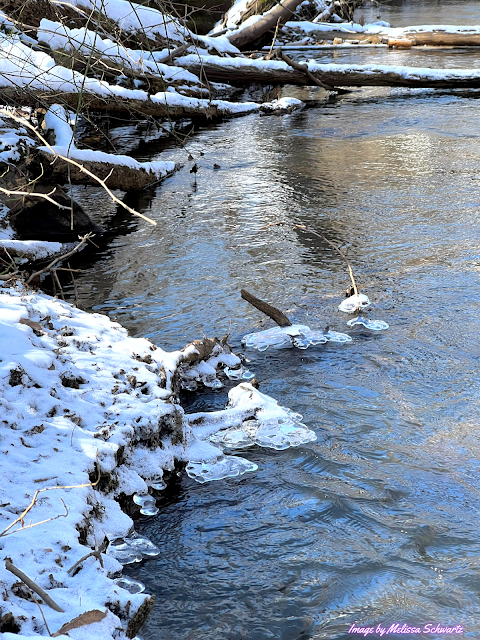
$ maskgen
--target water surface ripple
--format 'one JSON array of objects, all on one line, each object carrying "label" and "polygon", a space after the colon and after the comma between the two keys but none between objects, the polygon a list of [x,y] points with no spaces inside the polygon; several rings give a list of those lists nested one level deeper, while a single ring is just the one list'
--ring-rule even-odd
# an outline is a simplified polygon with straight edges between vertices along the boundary
[{"label": "water surface ripple", "polygon": [[[136,335],[146,335],[164,348],[178,348],[197,336],[224,334],[232,320],[232,347],[240,349],[240,336],[255,329],[260,314],[239,298],[242,286],[286,310],[298,322],[345,331],[347,317],[336,310],[349,278],[339,257],[322,241],[290,228],[295,220],[308,225],[345,247],[365,292],[375,304],[369,316],[387,321],[391,329],[380,334],[359,333],[350,345],[328,344],[309,349],[246,353],[264,392],[304,415],[304,421],[317,431],[318,442],[278,453],[252,448],[243,455],[259,464],[259,472],[244,479],[200,485],[184,476],[163,500],[160,514],[138,526],[162,551],[160,557],[128,571],[158,597],[156,609],[141,634],[144,640],[256,640],[347,639],[350,624],[435,623],[464,625],[466,638],[480,638],[479,433],[479,380],[480,251],[479,246],[480,150],[478,93],[364,89],[290,116],[240,118],[196,133],[187,147],[193,153],[204,151],[195,180],[189,164],[144,198],[143,210],[159,223],[155,228],[132,221],[126,233],[116,238],[77,283],[85,306],[114,315]],[[188,399],[188,411],[224,406],[227,394],[222,390]],[[84,203],[102,209],[102,197],[95,190],[81,192]],[[120,214],[106,205],[99,218],[113,223]],[[166,155],[186,161],[184,152],[172,149]],[[288,225],[264,228],[279,221]]]}]

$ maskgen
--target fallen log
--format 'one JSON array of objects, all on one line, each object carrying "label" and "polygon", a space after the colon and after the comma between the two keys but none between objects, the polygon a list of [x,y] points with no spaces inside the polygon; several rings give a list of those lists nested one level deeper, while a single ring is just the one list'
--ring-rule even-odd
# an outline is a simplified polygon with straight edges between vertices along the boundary
[{"label": "fallen log", "polygon": [[480,33],[474,29],[470,31],[466,30],[450,31],[451,27],[440,28],[430,31],[422,31],[418,30],[414,27],[403,28],[400,37],[408,39],[412,41],[412,46],[480,46]]},{"label": "fallen log", "polygon": [[[159,175],[143,167],[133,167],[126,164],[105,162],[80,159],[81,164],[89,173],[82,171],[78,167],[63,160],[42,149],[37,149],[27,161],[31,170],[40,174],[40,167],[43,167],[43,179],[57,184],[98,185],[98,180],[94,180],[89,174],[92,174],[105,181],[110,189],[120,189],[124,191],[137,190],[159,181]],[[162,179],[174,172],[170,171],[161,176]],[[116,160],[113,154],[111,159]],[[75,154],[71,155],[75,160]]]},{"label": "fallen log", "polygon": [[376,28],[373,24],[363,26],[356,24],[336,24],[289,21],[283,25],[282,34],[287,38],[308,36],[314,40],[325,40],[332,41],[336,38],[340,38],[345,41],[363,39],[374,36],[384,39],[386,44],[389,38],[402,40],[409,39],[413,46],[480,46],[480,30],[476,27],[443,25],[431,26],[411,26],[399,28],[380,27]]},{"label": "fallen log", "polygon": [[[40,105],[46,107],[60,102],[74,110],[78,108],[94,112],[107,113],[112,116],[120,116],[125,117],[143,115],[157,117],[167,117],[173,119],[187,117],[203,117],[208,118],[225,116],[243,113],[238,105],[232,105],[231,111],[226,102],[204,99],[190,98],[167,92],[161,96],[146,96],[144,100],[127,97],[128,90],[124,90],[124,96],[109,95],[101,96],[85,91],[71,92],[58,90],[38,89],[27,86],[23,87],[5,87],[0,87],[0,103],[6,105],[19,105],[36,108]],[[244,112],[257,110],[253,103],[248,103],[251,107],[245,108]],[[131,94],[139,93],[141,91],[132,91]]]},{"label": "fallen log", "polygon": [[241,297],[263,313],[272,319],[278,326],[283,327],[291,326],[293,324],[283,312],[258,298],[242,288],[241,293]]},{"label": "fallen log", "polygon": [[278,2],[278,6],[264,14],[258,21],[239,29],[227,36],[228,40],[236,47],[243,47],[247,44],[256,41],[267,32],[275,27],[277,23],[282,24],[290,18],[298,6],[304,0],[284,0],[283,3]]},{"label": "fallen log", "polygon": [[[309,63],[308,70],[312,75],[326,85],[335,86],[355,86],[359,87],[374,86],[417,88],[448,88],[453,89],[480,88],[480,69],[436,69],[379,65],[346,65]],[[288,84],[314,86],[304,70],[295,70],[282,61],[255,60],[248,58],[223,58],[216,56],[195,56],[191,55],[177,59],[176,64],[187,68],[194,73],[202,71],[210,82],[229,82],[229,84],[250,84],[254,83],[276,85]]]}]

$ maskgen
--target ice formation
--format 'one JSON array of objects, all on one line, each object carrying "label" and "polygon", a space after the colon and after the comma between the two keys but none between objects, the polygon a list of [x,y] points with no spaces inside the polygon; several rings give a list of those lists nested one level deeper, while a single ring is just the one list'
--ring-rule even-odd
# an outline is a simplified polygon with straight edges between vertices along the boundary
[{"label": "ice formation", "polygon": [[231,368],[227,366],[223,371],[230,380],[248,380],[254,378],[255,374],[242,366],[235,368]]},{"label": "ice formation", "polygon": [[256,470],[257,465],[242,458],[230,455],[218,455],[218,450],[230,452],[255,445],[280,450],[314,441],[316,434],[301,422],[302,416],[280,405],[272,398],[260,392],[247,383],[243,383],[229,391],[229,404],[225,410],[216,412],[191,414],[186,416],[195,437],[195,442],[209,440],[211,459],[202,459],[202,452],[198,454],[197,460],[192,460],[187,466],[187,474],[198,482],[205,482],[239,475]]},{"label": "ice formation", "polygon": [[110,542],[108,547],[106,553],[114,558],[123,565],[139,562],[145,558],[157,557],[160,553],[159,548],[146,538],[139,536],[134,531],[122,538],[118,538]]},{"label": "ice formation", "polygon": [[242,475],[248,472],[252,472],[258,470],[258,465],[243,458],[234,456],[221,456],[211,461],[189,462],[186,468],[188,476],[201,483]]},{"label": "ice formation", "polygon": [[352,319],[347,322],[347,325],[351,327],[358,325],[362,325],[367,328],[374,331],[379,331],[384,330],[389,328],[388,323],[380,320],[373,320],[359,316]]},{"label": "ice formation", "polygon": [[148,486],[157,491],[163,491],[167,486],[164,480],[162,476],[164,475],[153,478],[147,482]]},{"label": "ice formation", "polygon": [[364,294],[360,294],[351,296],[342,301],[342,302],[338,307],[340,311],[348,313],[354,313],[359,309],[364,308],[370,305],[370,301],[368,297]]},{"label": "ice formation", "polygon": [[307,443],[316,440],[316,435],[302,423],[289,418],[281,418],[261,421],[252,419],[244,421],[240,427],[233,427],[215,434],[209,438],[216,445],[228,450],[249,447],[253,445],[280,450]]},{"label": "ice formation", "polygon": [[293,325],[286,327],[275,327],[266,330],[245,335],[241,342],[247,347],[252,347],[261,351],[265,351],[270,347],[279,349],[282,348],[296,347],[302,349],[306,349],[312,345],[324,344],[329,341],[342,343],[347,342],[351,342],[352,338],[346,334],[339,333],[334,331],[328,331],[324,333],[320,331],[316,331],[305,325]]},{"label": "ice formation", "polygon": [[143,515],[147,515],[149,516],[156,515],[159,511],[158,507],[156,507],[156,503],[154,498],[148,493],[135,493],[133,496],[133,502],[141,507],[140,512]]},{"label": "ice formation", "polygon": [[132,579],[126,576],[122,576],[114,580],[116,585],[132,594],[141,593],[145,591],[145,585],[138,581]]}]

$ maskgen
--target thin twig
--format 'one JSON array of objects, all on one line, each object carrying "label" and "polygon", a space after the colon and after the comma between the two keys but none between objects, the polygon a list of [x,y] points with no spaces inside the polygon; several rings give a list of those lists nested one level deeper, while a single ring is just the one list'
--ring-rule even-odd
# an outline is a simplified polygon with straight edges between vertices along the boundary
[{"label": "thin twig", "polygon": [[0,187],[0,191],[6,195],[13,196],[21,196],[36,197],[44,199],[52,203],[60,209],[66,210],[70,211],[71,207],[67,206],[61,205],[52,198],[50,196],[56,191],[56,187],[48,194],[44,194],[37,192],[32,192],[16,190],[10,190]]},{"label": "thin twig", "polygon": [[349,261],[346,256],[341,249],[328,239],[325,235],[310,228],[305,225],[296,224],[292,229],[299,229],[316,236],[324,240],[328,244],[340,255],[347,265],[349,272],[350,277],[353,287],[355,295],[358,296],[358,288],[356,283],[351,265]]},{"label": "thin twig", "polygon": [[27,587],[29,590],[32,597],[34,601],[37,605],[39,609],[49,636],[52,637],[49,627],[40,604],[36,598],[34,592],[28,587]]},{"label": "thin twig", "polygon": [[73,573],[74,570],[87,559],[92,556],[97,558],[103,569],[103,560],[101,555],[105,550],[108,543],[104,541],[99,548],[87,554],[81,558],[70,567],[67,571],[67,573]]},{"label": "thin twig", "polygon": [[34,273],[27,279],[26,284],[30,284],[30,283],[34,278],[43,274],[51,270],[53,266],[59,262],[59,261],[64,260],[72,255],[77,252],[80,248],[84,244],[90,239],[91,233],[89,233],[82,237],[79,235],[80,243],[69,252],[55,259],[46,267],[39,271]]},{"label": "thin twig", "polygon": [[[67,261],[68,269],[70,271],[74,292],[74,303],[77,307],[78,305],[78,291],[73,273],[76,272],[81,272],[84,270],[78,269],[71,269],[70,267],[70,263],[68,262]],[[60,267],[57,269],[61,270],[65,270],[65,268]]]},{"label": "thin twig", "polygon": [[[358,296],[358,288],[356,283],[351,265],[348,259],[341,249],[328,239],[325,235],[310,228],[305,225],[300,224],[296,224],[291,228],[305,231],[322,239],[328,244],[340,255],[347,265],[355,296]],[[281,221],[279,222],[270,223],[259,228],[262,229],[261,230],[275,226],[280,226],[290,224],[286,222]]]},{"label": "thin twig", "polygon": [[62,300],[65,301],[65,299],[63,289],[59,280],[58,275],[56,271],[56,269],[51,269],[50,272],[52,278],[58,287]]},{"label": "thin twig", "polygon": [[[64,503],[63,499],[60,499],[65,509],[65,514],[57,514],[57,515],[38,522],[29,524],[30,525],[23,526],[23,519],[22,522],[22,527],[19,528],[4,535],[10,535],[19,531],[22,531],[43,524],[50,522],[57,519],[61,517],[67,517],[69,513],[68,509]],[[0,536],[3,535],[3,532]]]},{"label": "thin twig", "polygon": [[270,60],[274,56],[273,51],[273,50],[276,40],[278,32],[281,19],[280,20],[280,16],[277,21],[277,23],[272,42],[269,52],[265,58],[266,60]]},{"label": "thin twig", "polygon": [[[77,485],[64,486],[62,485],[44,488],[36,491],[30,503],[20,516],[19,516],[5,529],[0,534],[0,538],[6,535],[10,535],[19,531],[36,526],[57,518],[61,516],[58,516],[36,523],[25,526],[23,526],[23,522],[25,516],[33,507],[36,503],[37,498],[40,493],[52,490],[66,489],[90,487],[90,486],[95,487],[100,481],[101,475],[100,466],[97,459],[96,463],[97,465],[98,476],[96,481]],[[19,522],[22,522],[22,527],[21,527],[12,531],[9,530]],[[65,503],[61,500],[66,510],[68,515],[68,510],[65,505]]]}]

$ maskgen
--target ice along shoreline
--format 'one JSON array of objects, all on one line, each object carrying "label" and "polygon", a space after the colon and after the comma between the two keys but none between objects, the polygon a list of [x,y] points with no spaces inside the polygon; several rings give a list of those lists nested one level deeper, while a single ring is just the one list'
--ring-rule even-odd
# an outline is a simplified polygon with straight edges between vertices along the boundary
[{"label": "ice along shoreline", "polygon": [[[186,416],[177,399],[180,387],[221,386],[217,373],[242,380],[241,360],[219,340],[196,341],[181,351],[167,353],[144,338],[131,338],[125,329],[105,316],[88,313],[18,283],[13,287],[0,283],[0,406],[1,504],[0,547],[0,582],[5,601],[0,607],[0,624],[5,638],[42,637],[62,630],[78,640],[134,637],[154,605],[154,598],[120,581],[123,564],[133,560],[128,554],[137,549],[139,558],[158,555],[153,546],[135,536],[132,519],[122,511],[119,502],[134,502],[148,514],[156,511],[148,489],[162,490],[164,471],[187,465],[187,474],[200,482],[239,475],[257,468],[251,461],[231,453],[254,444],[281,449],[311,441],[316,435],[301,423],[300,418],[243,381],[230,392],[227,410]],[[6,567],[12,563],[52,599],[59,609],[53,610]]]}]

